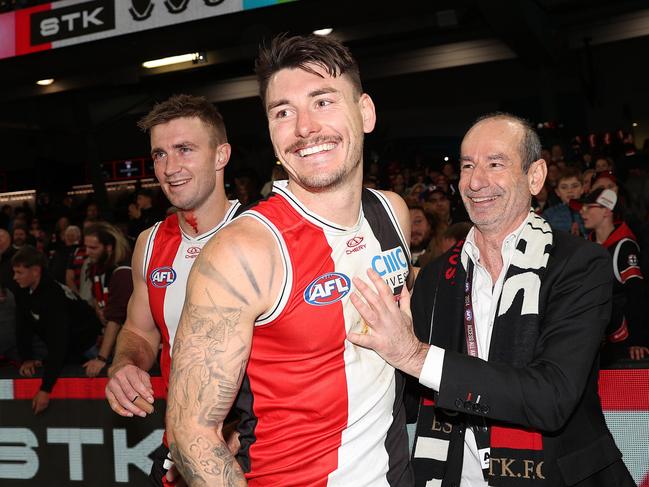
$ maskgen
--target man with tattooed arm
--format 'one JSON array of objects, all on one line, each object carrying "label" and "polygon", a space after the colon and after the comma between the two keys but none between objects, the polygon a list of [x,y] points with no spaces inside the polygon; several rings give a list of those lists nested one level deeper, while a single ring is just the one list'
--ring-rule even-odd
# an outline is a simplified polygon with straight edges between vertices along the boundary
[{"label": "man with tattooed arm", "polygon": [[[205,247],[189,276],[186,301],[176,337],[167,411],[168,435],[172,457],[189,486],[279,485],[412,486],[413,480],[409,462],[403,403],[404,377],[375,353],[346,341],[347,332],[368,329],[351,303],[352,280],[372,266],[397,297],[409,277],[409,212],[404,202],[395,194],[363,189],[363,136],[374,128],[376,116],[372,99],[363,92],[357,65],[344,45],[327,37],[279,37],[261,51],[255,66],[274,151],[289,175],[288,181],[276,181],[271,195],[221,230]],[[241,447],[235,460],[222,437],[223,422],[240,389],[235,405],[245,419],[238,426]]]},{"label": "man with tattooed arm", "polygon": [[[139,127],[150,133],[151,151],[156,176],[164,193],[179,211],[139,234],[132,260],[133,290],[128,307],[126,321],[118,337],[114,361],[109,373],[106,395],[111,408],[122,416],[145,416],[153,410],[153,391],[148,371],[154,363],[161,343],[160,365],[164,384],[168,383],[171,358],[171,351],[185,296],[185,289],[190,269],[204,245],[240,208],[238,201],[228,201],[224,188],[224,169],[230,157],[230,149],[223,120],[217,109],[204,98],[187,95],[176,95],[154,106],[153,110],[139,122]],[[154,485],[173,485],[177,475],[168,455],[165,437],[162,444],[156,451],[150,478]]]}]

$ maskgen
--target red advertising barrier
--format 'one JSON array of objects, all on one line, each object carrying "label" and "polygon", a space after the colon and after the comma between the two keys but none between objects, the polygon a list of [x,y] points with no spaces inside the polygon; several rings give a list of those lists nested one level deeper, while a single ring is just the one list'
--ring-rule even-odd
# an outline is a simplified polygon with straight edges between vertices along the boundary
[{"label": "red advertising barrier", "polygon": [[[52,393],[49,409],[35,417],[31,411],[31,399],[40,386],[40,379],[0,379],[0,483],[1,487],[42,486],[148,486],[147,476],[152,462],[149,456],[160,444],[163,432],[164,408],[164,388],[160,377],[152,377],[156,400],[154,413],[145,418],[123,418],[112,412],[103,395],[107,378],[63,378],[58,381]],[[603,370],[600,374],[600,394],[607,423],[630,471],[639,487],[649,487],[649,369],[630,369],[626,370]]]}]

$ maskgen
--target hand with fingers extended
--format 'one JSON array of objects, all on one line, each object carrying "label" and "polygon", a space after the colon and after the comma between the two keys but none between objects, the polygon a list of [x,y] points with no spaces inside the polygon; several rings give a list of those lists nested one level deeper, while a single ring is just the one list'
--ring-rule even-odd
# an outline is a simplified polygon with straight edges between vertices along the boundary
[{"label": "hand with fingers extended", "polygon": [[19,372],[21,376],[32,377],[36,373],[36,369],[42,366],[42,362],[39,360],[24,360],[20,367]]},{"label": "hand with fingers extended", "polygon": [[374,350],[386,361],[394,367],[413,376],[418,377],[424,362],[429,346],[419,341],[414,333],[410,308],[410,294],[404,285],[398,303],[389,287],[375,271],[368,269],[367,274],[374,288],[358,278],[352,279],[357,290],[352,295],[350,299],[366,323],[362,333],[349,333],[347,339],[354,344]]},{"label": "hand with fingers extended", "polygon": [[131,417],[135,415],[145,417],[153,412],[154,393],[149,374],[138,367],[131,364],[113,366],[109,371],[110,379],[106,386],[105,390],[107,399],[112,409],[117,413],[123,416]]}]

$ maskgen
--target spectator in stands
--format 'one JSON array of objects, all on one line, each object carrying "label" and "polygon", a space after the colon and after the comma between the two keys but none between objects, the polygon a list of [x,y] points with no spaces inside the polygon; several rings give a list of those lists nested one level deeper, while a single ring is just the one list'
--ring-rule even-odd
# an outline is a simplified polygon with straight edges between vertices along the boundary
[{"label": "spectator in stands", "polygon": [[410,206],[411,235],[410,239],[411,261],[412,265],[418,266],[418,259],[426,250],[431,240],[436,236],[435,232],[437,225],[435,217],[430,213],[426,212],[421,206]]},{"label": "spectator in stands", "polygon": [[259,192],[256,174],[251,170],[245,170],[235,176],[234,181],[235,198],[243,205],[249,205],[259,200],[261,196]]},{"label": "spectator in stands", "polygon": [[104,327],[97,355],[83,365],[89,377],[97,376],[109,361],[118,333],[125,320],[128,302],[133,290],[130,262],[130,248],[125,237],[118,228],[104,222],[99,222],[87,227],[84,237],[84,242],[90,264],[89,270],[90,274],[89,278],[93,283],[93,295],[96,312]]},{"label": "spectator in stands", "polygon": [[466,237],[472,225],[470,222],[459,222],[453,224],[447,228],[443,235],[441,240],[440,253],[441,254],[445,253],[453,247],[459,242],[465,240]]},{"label": "spectator in stands", "polygon": [[27,238],[29,244],[35,246],[37,250],[38,250],[44,253],[48,252],[48,241],[49,239],[47,234],[43,228],[38,218],[34,218],[31,222],[29,228],[29,234]]},{"label": "spectator in stands", "polygon": [[636,361],[649,355],[649,335],[645,321],[646,317],[647,289],[639,264],[640,258],[640,250],[635,236],[626,223],[615,219],[615,210],[618,199],[617,194],[611,189],[598,188],[588,195],[582,201],[581,213],[587,229],[592,230],[587,238],[604,246],[613,257],[613,273],[615,277],[613,292],[613,309],[610,322],[606,334],[607,345],[602,352],[602,362],[607,363],[627,356]]},{"label": "spectator in stands", "polygon": [[12,247],[10,234],[6,229],[0,228],[0,358],[17,359],[15,351],[15,304],[13,294],[9,291],[8,287],[12,281],[11,259],[15,251]]},{"label": "spectator in stands", "polygon": [[538,194],[532,197],[532,207],[537,214],[542,214],[548,207],[548,201],[549,195],[551,191],[546,183],[544,184]]},{"label": "spectator in stands", "polygon": [[[22,361],[19,371],[22,376],[32,377],[38,367],[43,366],[43,378],[39,389],[32,400],[32,409],[36,415],[48,407],[50,394],[63,368],[65,363],[82,363],[88,358],[83,356],[90,351],[95,344],[101,328],[101,323],[92,309],[65,286],[56,282],[47,272],[45,255],[28,246],[17,252],[12,259],[14,278],[19,287],[16,293],[16,328],[18,352]],[[42,362],[33,358],[32,340],[34,333],[43,340],[47,349],[47,354]]]},{"label": "spectator in stands", "polygon": [[13,212],[13,208],[9,205],[5,203],[0,211],[0,229],[10,230],[12,219]]},{"label": "spectator in stands", "polygon": [[582,219],[578,212],[571,209],[568,203],[572,200],[579,199],[582,195],[582,188],[581,175],[578,169],[571,167],[567,167],[560,175],[555,191],[562,202],[545,210],[542,215],[554,230],[558,230],[565,231],[578,236],[584,236],[586,234]]},{"label": "spectator in stands", "polygon": [[551,162],[555,164],[559,165],[564,162],[564,158],[563,149],[561,145],[562,144],[554,144],[551,148]]},{"label": "spectator in stands", "polygon": [[598,157],[595,161],[594,169],[597,173],[607,171],[614,172],[614,164],[613,160],[609,157]]},{"label": "spectator in stands", "polygon": [[546,180],[546,182],[550,187],[554,189],[558,183],[558,180],[561,172],[557,164],[553,163],[548,163],[547,167],[548,169],[548,174]]},{"label": "spectator in stands", "polygon": [[71,253],[68,260],[66,269],[65,280],[66,285],[77,294],[81,295],[81,283],[82,279],[86,279],[85,273],[82,277],[82,269],[87,257],[85,246],[81,244],[81,232],[79,228],[79,244]]},{"label": "spectator in stands", "polygon": [[435,239],[435,245],[431,243],[424,254],[419,257],[418,263],[421,268],[423,268],[435,259],[446,252],[453,247],[459,242],[465,239],[472,225],[468,222],[463,221],[451,225],[442,233],[441,238]]},{"label": "spectator in stands", "polygon": [[442,164],[441,172],[446,178],[450,183],[457,183],[459,179],[459,174],[458,176],[454,163],[447,161]]},{"label": "spectator in stands", "polygon": [[153,206],[153,193],[147,189],[141,189],[137,193],[136,202],[139,212],[139,217],[131,223],[134,223],[130,231],[134,233],[136,238],[141,232],[150,227],[157,222],[163,220],[165,217],[163,213]]},{"label": "spectator in stands", "polygon": [[592,188],[591,188],[593,180],[596,174],[595,170],[591,168],[587,168],[589,169],[584,170],[582,174],[582,189],[584,195],[590,193]]},{"label": "spectator in stands", "polygon": [[12,279],[11,258],[16,251],[12,244],[11,236],[8,231],[4,229],[0,229],[0,292],[3,297],[6,288],[11,285]]},{"label": "spectator in stands", "polygon": [[51,273],[55,280],[64,283],[74,291],[78,290],[78,286],[72,287],[67,284],[67,272],[69,263],[72,256],[79,246],[81,239],[81,231],[79,227],[74,225],[69,225],[62,233],[61,245],[57,245],[57,248],[52,252],[49,261],[49,268]]},{"label": "spectator in stands", "polygon": [[604,170],[606,171],[597,172],[595,177],[591,186],[591,193],[595,190],[600,188],[611,189],[617,194],[619,189],[617,178],[613,172],[608,170]]},{"label": "spectator in stands", "polygon": [[87,204],[85,214],[84,222],[94,222],[99,221],[100,217],[99,207],[96,203],[92,202]]},{"label": "spectator in stands", "polygon": [[27,227],[21,224],[17,225],[15,224],[12,231],[12,245],[15,251],[19,250],[29,243],[28,241],[29,235],[27,229]]},{"label": "spectator in stands", "polygon": [[424,209],[435,216],[439,226],[443,232],[453,221],[451,206],[451,201],[448,193],[439,187],[435,187],[435,188],[427,192],[424,197]]}]

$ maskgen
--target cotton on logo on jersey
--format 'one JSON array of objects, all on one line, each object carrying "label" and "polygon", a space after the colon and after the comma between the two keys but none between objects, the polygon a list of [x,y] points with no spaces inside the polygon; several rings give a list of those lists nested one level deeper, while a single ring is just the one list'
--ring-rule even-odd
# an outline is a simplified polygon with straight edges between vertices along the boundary
[{"label": "cotton on logo on jersey", "polygon": [[160,267],[153,270],[150,275],[150,279],[154,287],[162,288],[171,285],[176,279],[176,273],[174,269],[170,267]]},{"label": "cotton on logo on jersey", "polygon": [[356,236],[346,242],[347,249],[346,252],[347,255],[366,249],[366,244],[363,244],[364,237],[360,236]]},{"label": "cotton on logo on jersey", "polygon": [[382,252],[374,256],[371,261],[372,269],[379,274],[392,289],[394,291],[399,287],[404,285],[407,278],[409,265],[406,255],[401,247],[397,247]]},{"label": "cotton on logo on jersey", "polygon": [[304,293],[304,300],[309,304],[317,306],[324,306],[336,302],[340,300],[349,293],[351,285],[350,278],[341,273],[334,272],[321,275],[309,284]]}]

